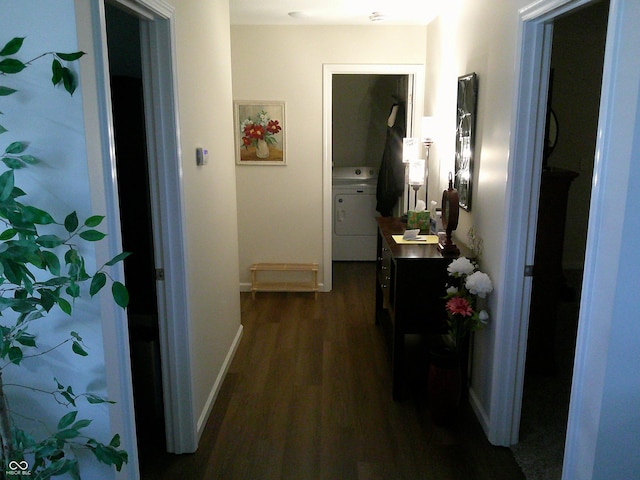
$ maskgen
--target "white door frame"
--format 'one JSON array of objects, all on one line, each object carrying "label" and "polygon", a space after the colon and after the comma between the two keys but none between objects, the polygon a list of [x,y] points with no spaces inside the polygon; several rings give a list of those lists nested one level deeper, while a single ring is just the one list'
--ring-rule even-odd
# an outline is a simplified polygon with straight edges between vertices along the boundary
[{"label": "white door frame", "polygon": [[422,107],[424,103],[424,86],[425,64],[324,64],[323,70],[323,194],[323,291],[331,291],[332,287],[332,157],[332,78],[333,74],[369,74],[392,75],[409,75],[409,92],[410,98],[407,99],[407,129],[413,137],[419,137],[422,113]]},{"label": "white door frame", "polygon": [[[596,447],[602,388],[604,384],[608,335],[616,285],[611,279],[621,254],[624,208],[612,208],[616,203],[623,207],[626,194],[626,181],[634,132],[633,110],[627,105],[637,102],[637,77],[640,61],[633,49],[637,47],[637,25],[640,10],[633,0],[611,0],[606,44],[586,252],[578,332],[563,472],[563,478],[592,478],[583,472],[592,470]],[[547,80],[553,19],[590,2],[590,0],[538,0],[520,11],[516,83],[512,129],[511,159],[509,163],[505,222],[506,240],[504,275],[500,282],[504,289],[500,306],[502,322],[497,327],[490,418],[488,434],[491,443],[508,446],[518,441],[526,351],[531,279],[524,277],[524,266],[533,261],[533,254],[540,176]]]},{"label": "white door frame", "polygon": [[[166,440],[167,451],[174,453],[195,452],[198,442],[192,399],[189,322],[189,305],[187,299],[187,286],[181,158],[180,154],[176,74],[174,9],[162,0],[114,0],[117,4],[141,19],[141,49],[149,163],[151,205],[156,269],[164,269],[164,280],[157,283],[158,311]],[[104,7],[103,0],[94,0],[92,4],[95,34],[96,65],[100,100],[100,126],[102,137],[107,202],[111,211],[109,231],[120,232],[112,116]],[[105,349],[119,348],[128,343],[127,331],[120,331],[115,339],[116,345],[105,345]],[[128,356],[121,359],[120,370],[132,368]],[[123,376],[116,381],[128,382],[131,376]],[[131,390],[123,383],[122,391]]]}]

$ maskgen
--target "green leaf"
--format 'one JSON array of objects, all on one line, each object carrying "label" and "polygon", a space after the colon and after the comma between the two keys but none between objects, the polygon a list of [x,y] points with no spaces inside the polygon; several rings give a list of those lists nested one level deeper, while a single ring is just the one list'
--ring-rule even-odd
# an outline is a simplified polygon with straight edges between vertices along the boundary
[{"label": "green leaf", "polygon": [[78,284],[76,283],[70,283],[65,290],[67,294],[73,298],[78,298],[80,295],[80,288]]},{"label": "green leaf", "polygon": [[74,341],[72,345],[72,351],[78,355],[83,356],[88,356],[88,354],[77,341]]},{"label": "green leaf", "polygon": [[105,217],[101,215],[93,215],[95,216],[91,216],[85,220],[84,225],[90,228],[93,228],[97,226],[102,222]]},{"label": "green leaf", "polygon": [[78,412],[79,411],[71,411],[63,416],[59,421],[57,426],[58,430],[62,430],[65,429],[71,425],[75,420],[77,416]]},{"label": "green leaf", "polygon": [[25,163],[20,160],[16,158],[12,157],[4,157],[3,156],[2,161],[8,168],[13,169],[20,169],[25,167]]},{"label": "green leaf", "polygon": [[74,232],[78,227],[79,223],[77,215],[75,211],[66,216],[65,221],[64,220],[65,229],[70,233]]},{"label": "green leaf", "polygon": [[111,404],[116,403],[108,400],[93,394],[87,394],[86,397],[88,403],[92,404],[96,404],[107,403]]},{"label": "green leaf", "polygon": [[114,465],[117,471],[121,470],[123,463],[128,461],[128,455],[125,451],[116,449],[110,446],[106,446],[99,443],[94,446],[89,446],[89,447],[99,461],[108,465]]},{"label": "green leaf", "polygon": [[57,302],[59,306],[63,312],[71,316],[72,310],[71,304],[68,301],[63,298],[59,298],[58,297]]},{"label": "green leaf", "polygon": [[0,233],[0,241],[5,241],[10,239],[14,237],[17,233],[17,232],[14,228],[10,228]]},{"label": "green leaf", "polygon": [[55,59],[52,62],[52,82],[54,86],[58,85],[62,78],[62,65],[59,60]]},{"label": "green leaf", "polygon": [[120,282],[116,281],[112,285],[112,292],[114,300],[116,304],[123,308],[126,308],[129,302],[129,296],[128,291],[125,285]]},{"label": "green leaf", "polygon": [[22,349],[16,346],[12,346],[14,347],[9,348],[8,352],[9,360],[13,363],[17,365],[19,365],[23,357],[23,354]]},{"label": "green leaf", "polygon": [[16,341],[22,345],[32,347],[36,347],[35,336],[31,334],[24,332],[22,332],[16,337]]},{"label": "green leaf", "polygon": [[103,288],[106,283],[107,278],[105,273],[101,272],[97,272],[94,276],[91,282],[89,292],[92,297],[96,294]]},{"label": "green leaf", "polygon": [[14,177],[13,170],[9,170],[0,175],[0,201],[5,201],[10,198],[14,185]]},{"label": "green leaf", "polygon": [[56,302],[56,296],[47,289],[40,289],[39,292],[41,297],[40,300],[43,309],[47,312],[49,312]]},{"label": "green leaf", "polygon": [[80,420],[74,423],[72,427],[74,429],[79,430],[88,426],[92,423],[92,420],[86,419],[82,419],[84,420]]},{"label": "green leaf", "polygon": [[25,37],[14,37],[8,42],[4,46],[0,52],[0,56],[7,56],[16,54],[22,46]]},{"label": "green leaf", "polygon": [[121,443],[119,434],[115,434],[109,444],[109,446],[116,448],[118,448],[119,447]]},{"label": "green leaf", "polygon": [[24,63],[16,59],[8,58],[0,61],[0,73],[13,74],[21,72],[26,66]]},{"label": "green leaf", "polygon": [[87,241],[98,241],[103,239],[106,235],[103,233],[99,231],[95,230],[86,230],[81,232],[80,232],[79,236],[83,239]]},{"label": "green leaf", "polygon": [[68,61],[74,61],[80,58],[84,55],[85,55],[85,52],[79,51],[78,52],[68,53],[64,53],[56,52],[55,55],[56,55],[63,60]]},{"label": "green leaf", "polygon": [[106,263],[107,266],[112,266],[125,259],[132,254],[130,253],[132,252],[122,252],[116,256]]},{"label": "green leaf", "polygon": [[39,161],[37,158],[31,155],[22,155],[18,158],[28,164],[33,165],[38,163]]},{"label": "green leaf", "polygon": [[70,428],[71,429],[67,429],[56,432],[54,436],[59,439],[63,440],[75,438],[79,436],[80,432],[77,430]]},{"label": "green leaf", "polygon": [[0,125],[0,134],[4,133],[8,131],[4,126]]},{"label": "green leaf", "polygon": [[69,68],[63,67],[62,72],[62,77],[63,83],[65,90],[72,95],[76,88],[76,84],[75,77],[73,73]]},{"label": "green leaf", "polygon": [[75,400],[76,396],[73,393],[71,387],[68,387],[66,391],[63,391],[59,392],[70,404],[74,406],[76,405]]},{"label": "green leaf", "polygon": [[18,91],[15,89],[3,86],[0,86],[0,96],[8,96]]},{"label": "green leaf", "polygon": [[8,154],[19,154],[23,152],[27,148],[28,144],[24,142],[13,142],[5,149],[5,153]]},{"label": "green leaf", "polygon": [[66,264],[72,264],[76,263],[79,259],[80,257],[76,249],[72,248],[66,251],[65,256],[64,256]]},{"label": "green leaf", "polygon": [[46,265],[52,274],[56,276],[60,274],[60,262],[58,256],[53,253],[49,251],[42,251],[42,255]]},{"label": "green leaf", "polygon": [[63,244],[64,240],[59,237],[55,235],[42,235],[35,240],[37,244],[45,248],[55,248]]},{"label": "green leaf", "polygon": [[45,211],[32,206],[28,206],[23,209],[23,216],[28,222],[33,223],[39,225],[46,225],[51,224],[56,222],[49,213]]}]

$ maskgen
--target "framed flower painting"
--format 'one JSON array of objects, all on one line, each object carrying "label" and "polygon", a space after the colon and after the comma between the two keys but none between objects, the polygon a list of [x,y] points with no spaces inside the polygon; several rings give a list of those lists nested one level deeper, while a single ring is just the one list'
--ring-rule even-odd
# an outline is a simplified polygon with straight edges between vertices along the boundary
[{"label": "framed flower painting", "polygon": [[285,146],[285,103],[278,101],[234,101],[234,110],[236,157],[236,165],[286,165]]}]

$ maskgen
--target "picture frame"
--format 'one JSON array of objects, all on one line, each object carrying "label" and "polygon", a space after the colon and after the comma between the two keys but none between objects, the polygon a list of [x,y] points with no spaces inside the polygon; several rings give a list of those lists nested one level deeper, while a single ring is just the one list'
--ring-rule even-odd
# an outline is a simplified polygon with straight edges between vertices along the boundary
[{"label": "picture frame", "polygon": [[459,206],[467,211],[471,211],[472,189],[474,168],[476,118],[477,114],[478,80],[476,72],[458,77],[457,87],[457,112],[455,166],[455,177],[454,184],[459,196]]},{"label": "picture frame", "polygon": [[234,127],[236,161],[236,165],[286,165],[285,118],[285,101],[234,101]]}]

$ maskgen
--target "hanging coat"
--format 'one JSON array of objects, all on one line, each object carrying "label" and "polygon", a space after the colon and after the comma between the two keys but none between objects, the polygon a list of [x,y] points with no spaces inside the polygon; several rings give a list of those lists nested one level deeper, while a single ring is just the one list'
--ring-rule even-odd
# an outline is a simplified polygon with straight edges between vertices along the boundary
[{"label": "hanging coat", "polygon": [[376,198],[377,202],[376,206],[376,210],[384,217],[392,216],[394,207],[404,191],[405,173],[405,166],[402,159],[403,139],[406,135],[406,115],[405,104],[402,100],[392,106],[389,124],[393,120],[392,126],[387,125],[386,139],[377,184]]}]

